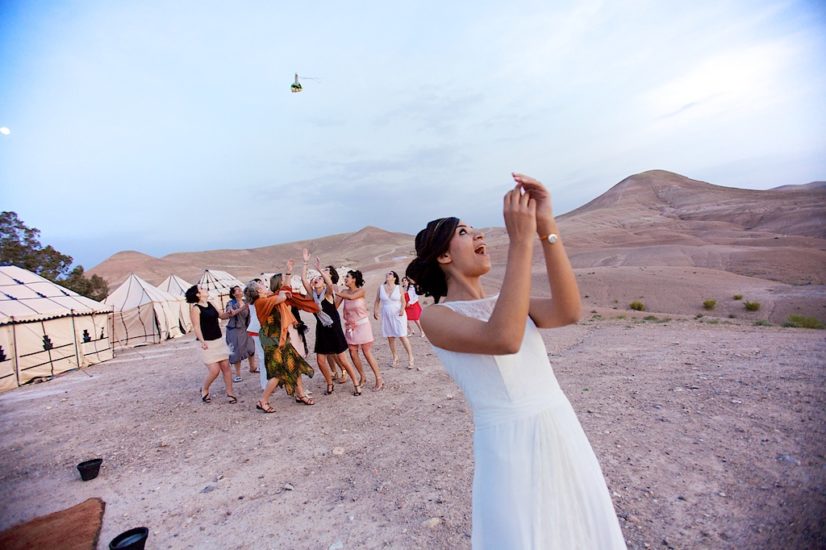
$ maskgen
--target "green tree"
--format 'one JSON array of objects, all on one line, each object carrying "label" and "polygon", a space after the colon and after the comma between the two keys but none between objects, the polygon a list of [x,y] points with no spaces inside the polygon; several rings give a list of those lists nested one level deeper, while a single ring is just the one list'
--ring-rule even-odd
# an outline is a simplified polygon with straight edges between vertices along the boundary
[{"label": "green tree", "polygon": [[45,278],[68,288],[82,295],[98,301],[103,300],[108,294],[108,285],[104,279],[96,275],[86,279],[83,267],[79,265],[70,271],[73,260],[71,256],[60,253],[50,245],[43,247],[39,240],[40,230],[25,225],[15,212],[5,211],[0,214],[0,265],[15,265],[33,272]]}]

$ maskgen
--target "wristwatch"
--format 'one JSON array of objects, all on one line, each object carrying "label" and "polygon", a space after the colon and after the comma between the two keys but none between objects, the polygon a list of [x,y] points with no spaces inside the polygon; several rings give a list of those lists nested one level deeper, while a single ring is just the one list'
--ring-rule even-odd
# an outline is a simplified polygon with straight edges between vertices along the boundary
[{"label": "wristwatch", "polygon": [[552,233],[548,235],[540,235],[540,237],[539,237],[541,241],[545,241],[552,245],[558,242],[559,238],[557,234]]}]

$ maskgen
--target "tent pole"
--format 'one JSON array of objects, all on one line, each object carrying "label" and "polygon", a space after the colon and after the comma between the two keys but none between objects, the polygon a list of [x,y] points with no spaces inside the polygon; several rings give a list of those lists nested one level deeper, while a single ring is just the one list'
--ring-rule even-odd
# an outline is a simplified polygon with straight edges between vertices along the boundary
[{"label": "tent pole", "polygon": [[18,347],[16,337],[16,324],[12,315],[11,319],[12,323],[13,338],[14,352],[14,369],[18,387],[20,386],[18,350]]},{"label": "tent pole", "polygon": [[114,332],[115,324],[114,305],[112,311],[109,317],[111,320],[111,331],[109,337],[110,345],[112,350],[113,360],[115,357]]},{"label": "tent pole", "polygon": [[74,345],[77,364],[79,370],[91,378],[91,375],[84,370],[81,366],[80,357],[78,351],[78,345],[76,328],[74,310],[70,310],[73,328],[73,339]]}]

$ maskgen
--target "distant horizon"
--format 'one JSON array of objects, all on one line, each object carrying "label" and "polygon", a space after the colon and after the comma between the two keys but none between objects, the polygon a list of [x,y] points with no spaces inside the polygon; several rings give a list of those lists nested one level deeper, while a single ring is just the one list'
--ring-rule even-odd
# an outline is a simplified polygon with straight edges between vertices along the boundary
[{"label": "distant horizon", "polygon": [[[94,265],[83,269],[90,270],[117,255],[124,253],[136,253],[148,256],[154,259],[162,259],[175,254],[187,254],[208,253],[226,250],[230,251],[245,250],[252,250],[282,245],[345,234],[354,234],[368,228],[373,228],[392,233],[401,233],[413,237],[429,220],[425,220],[419,228],[411,232],[396,230],[369,224],[353,229],[328,233],[249,247],[225,247],[194,250],[178,250],[157,255],[150,254],[144,251],[129,248],[116,251]],[[625,180],[638,175],[656,171],[666,172],[689,179],[731,189],[739,189],[761,191],[770,191],[782,187],[799,187],[819,183],[826,184],[826,180],[815,180],[800,184],[786,184],[764,189],[751,189],[721,185],[694,178],[663,169],[652,169],[627,176],[613,184],[601,194],[587,200],[581,204],[562,213],[554,213],[556,218],[560,218],[572,212],[605,194],[612,188]],[[501,228],[504,224],[479,226],[485,228]]]}]

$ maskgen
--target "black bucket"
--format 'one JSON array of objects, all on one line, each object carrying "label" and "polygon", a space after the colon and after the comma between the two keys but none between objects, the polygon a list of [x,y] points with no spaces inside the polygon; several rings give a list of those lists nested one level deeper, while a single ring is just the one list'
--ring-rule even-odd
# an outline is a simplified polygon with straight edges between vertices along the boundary
[{"label": "black bucket", "polygon": [[102,461],[101,457],[83,462],[77,465],[77,468],[80,473],[82,480],[85,481],[92,480],[98,476]]},{"label": "black bucket", "polygon": [[148,536],[149,530],[145,527],[137,527],[124,532],[113,539],[109,544],[109,550],[143,550]]}]

